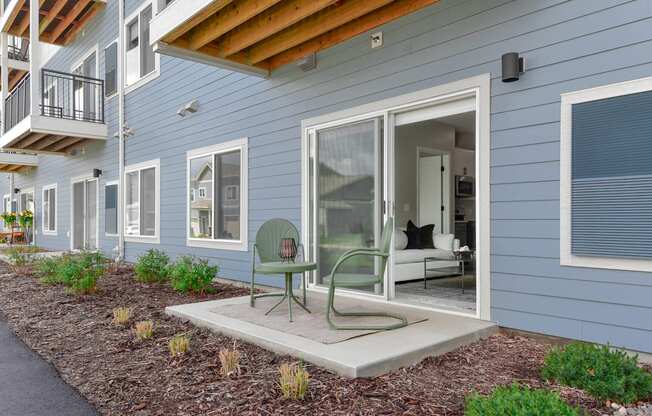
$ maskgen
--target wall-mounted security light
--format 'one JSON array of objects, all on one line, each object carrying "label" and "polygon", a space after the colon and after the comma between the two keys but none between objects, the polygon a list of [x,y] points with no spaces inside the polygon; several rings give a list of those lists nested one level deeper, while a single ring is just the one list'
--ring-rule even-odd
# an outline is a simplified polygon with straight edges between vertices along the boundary
[{"label": "wall-mounted security light", "polygon": [[198,110],[198,99],[197,101],[196,99],[191,101],[182,107],[177,111],[178,116],[184,117],[188,114],[196,113]]},{"label": "wall-mounted security light", "polygon": [[94,170],[93,168],[93,178],[99,178],[102,174],[103,173],[101,169],[99,169],[95,168]]},{"label": "wall-mounted security light", "polygon": [[297,66],[303,70],[305,72],[316,68],[317,65],[316,60],[316,55],[317,54],[313,53],[309,55],[304,57],[297,61]]},{"label": "wall-mounted security light", "polygon": [[18,188],[14,188],[14,194],[18,194],[20,193],[20,189]]},{"label": "wall-mounted security light", "polygon": [[502,82],[513,82],[519,80],[520,74],[524,73],[524,61],[522,57],[519,57],[519,54],[515,52],[507,53],[502,56]]},{"label": "wall-mounted security light", "polygon": [[371,49],[381,47],[383,46],[383,32],[377,32],[372,34],[371,35]]}]

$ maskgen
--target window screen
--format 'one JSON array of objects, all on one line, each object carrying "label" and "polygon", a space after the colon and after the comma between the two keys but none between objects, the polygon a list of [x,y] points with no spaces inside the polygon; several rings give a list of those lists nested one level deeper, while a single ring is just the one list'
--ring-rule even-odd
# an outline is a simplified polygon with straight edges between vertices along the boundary
[{"label": "window screen", "polygon": [[118,189],[118,184],[112,184],[110,185],[106,185],[105,190],[105,233],[114,235],[118,233],[117,226],[117,217],[118,213],[117,209]]},{"label": "window screen", "polygon": [[117,43],[113,43],[105,49],[105,96],[110,96],[117,91]]},{"label": "window screen", "polygon": [[652,190],[652,91],[626,95],[572,105],[571,253],[575,255],[620,258],[652,258],[652,205],[649,200]]}]

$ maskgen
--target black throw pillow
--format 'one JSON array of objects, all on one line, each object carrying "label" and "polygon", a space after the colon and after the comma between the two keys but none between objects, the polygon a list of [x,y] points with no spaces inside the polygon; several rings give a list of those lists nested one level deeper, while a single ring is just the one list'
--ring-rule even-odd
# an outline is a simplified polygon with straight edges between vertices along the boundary
[{"label": "black throw pillow", "polygon": [[434,228],[434,224],[429,224],[419,228],[419,235],[420,245],[422,249],[434,249],[433,234]]},{"label": "black throw pillow", "polygon": [[410,219],[407,224],[407,229],[405,232],[408,238],[408,243],[406,249],[421,249],[421,242],[419,229]]}]

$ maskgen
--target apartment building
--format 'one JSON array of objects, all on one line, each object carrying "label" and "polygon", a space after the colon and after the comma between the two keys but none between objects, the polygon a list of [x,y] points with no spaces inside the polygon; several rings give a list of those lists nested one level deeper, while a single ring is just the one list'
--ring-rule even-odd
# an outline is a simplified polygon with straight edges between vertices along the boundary
[{"label": "apartment building", "polygon": [[[396,218],[395,242],[384,284],[342,294],[400,303],[495,321],[501,326],[652,352],[652,263],[649,194],[652,189],[652,117],[652,1],[648,0],[311,0],[254,1],[246,0],[83,0],[4,0],[1,24],[3,110],[0,163],[3,210],[35,210],[34,244],[53,250],[98,249],[131,262],[148,249],[162,249],[172,257],[191,253],[220,265],[220,277],[242,281],[250,280],[253,242],[259,227],[271,218],[287,218],[299,228],[307,256],[320,264],[310,278],[310,290],[320,290],[336,256],[349,247],[375,245],[385,219]],[[433,225],[435,247],[412,247],[402,241],[409,221],[418,228]],[[468,246],[461,273],[448,271],[460,246]],[[259,282],[279,286],[280,279],[260,276]]]}]

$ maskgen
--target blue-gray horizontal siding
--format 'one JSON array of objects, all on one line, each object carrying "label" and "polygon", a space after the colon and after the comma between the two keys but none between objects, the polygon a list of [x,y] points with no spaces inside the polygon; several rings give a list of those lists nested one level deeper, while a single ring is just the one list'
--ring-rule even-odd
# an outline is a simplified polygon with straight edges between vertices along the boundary
[{"label": "blue-gray horizontal siding", "polygon": [[[300,124],[303,119],[489,72],[491,76],[491,233],[492,319],[508,327],[615,344],[652,352],[651,306],[643,301],[652,297],[651,274],[563,267],[559,265],[559,145],[560,93],[652,75],[652,7],[649,0],[519,0],[443,0],[437,5],[383,26],[385,46],[371,50],[366,34],[318,54],[318,69],[304,73],[291,64],[264,80],[162,56],[160,77],[126,96],[127,122],[136,134],[127,140],[127,164],[158,158],[161,162],[161,245],[127,243],[127,255],[130,261],[150,247],[160,247],[173,256],[194,253],[220,265],[222,277],[248,280],[252,253],[190,248],[186,247],[186,150],[249,136],[249,241],[253,240],[258,227],[268,218],[285,217],[300,226]],[[525,57],[526,72],[517,83],[504,84],[500,80],[500,55],[515,50]],[[198,98],[200,111],[183,119],[176,115],[179,106]],[[78,162],[66,160],[47,165],[51,176],[55,167]],[[95,161],[109,164],[109,154]],[[264,282],[279,284],[278,280],[267,278]],[[138,6],[129,1],[129,10]]]}]

